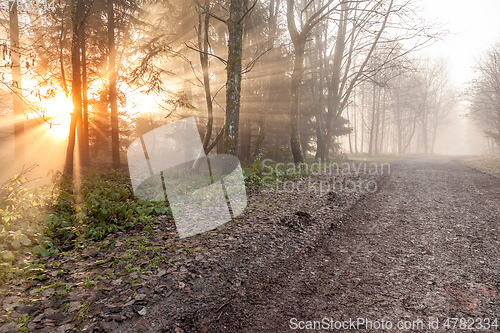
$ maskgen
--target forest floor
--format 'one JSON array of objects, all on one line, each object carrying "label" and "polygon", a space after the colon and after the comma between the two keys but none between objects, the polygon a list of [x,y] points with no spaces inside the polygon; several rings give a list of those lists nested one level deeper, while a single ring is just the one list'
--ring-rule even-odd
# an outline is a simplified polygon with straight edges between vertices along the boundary
[{"label": "forest floor", "polygon": [[[3,288],[0,304],[0,332],[70,332],[284,332],[308,327],[334,331],[481,332],[497,331],[500,318],[500,178],[445,158],[393,161],[389,172],[380,169],[372,173],[338,175],[337,190],[327,189],[332,177],[325,174],[294,182],[294,189],[266,188],[249,193],[247,210],[237,220],[205,234],[183,239],[176,238],[173,222],[166,218],[148,232],[117,233],[92,246],[41,260],[45,274],[37,279]],[[355,180],[361,187],[351,187]]]}]

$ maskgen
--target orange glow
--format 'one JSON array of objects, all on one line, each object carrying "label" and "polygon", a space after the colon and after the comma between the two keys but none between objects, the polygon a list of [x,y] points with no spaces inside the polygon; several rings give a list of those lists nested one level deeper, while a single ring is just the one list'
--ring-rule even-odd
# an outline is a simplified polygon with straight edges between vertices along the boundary
[{"label": "orange glow", "polygon": [[71,99],[66,97],[64,93],[62,92],[56,94],[54,98],[47,99],[40,102],[41,106],[45,109],[45,115],[49,118],[51,123],[49,131],[49,133],[56,137],[60,139],[64,139],[68,137],[71,119],[71,114],[73,109],[73,105]]}]

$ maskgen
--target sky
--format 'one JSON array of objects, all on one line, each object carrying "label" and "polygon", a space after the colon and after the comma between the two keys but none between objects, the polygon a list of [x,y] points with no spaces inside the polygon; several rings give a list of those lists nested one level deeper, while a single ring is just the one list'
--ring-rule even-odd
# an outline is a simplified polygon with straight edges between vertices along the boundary
[{"label": "sky", "polygon": [[422,0],[423,10],[422,15],[428,20],[441,24],[450,33],[443,36],[441,40],[426,48],[424,52],[432,57],[448,59],[452,80],[459,84],[464,85],[474,77],[474,67],[481,54],[497,41],[500,41],[500,0]]}]

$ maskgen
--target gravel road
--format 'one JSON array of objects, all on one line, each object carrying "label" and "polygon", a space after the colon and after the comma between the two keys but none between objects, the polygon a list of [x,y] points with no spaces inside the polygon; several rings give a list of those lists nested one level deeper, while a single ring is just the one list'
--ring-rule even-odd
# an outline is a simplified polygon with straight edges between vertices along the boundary
[{"label": "gravel road", "polygon": [[[462,165],[449,159],[435,159],[400,161],[392,164],[390,175],[381,176],[377,193],[361,195],[351,206],[339,208],[338,197],[326,195],[316,198],[318,205],[309,211],[312,227],[306,227],[298,238],[288,241],[271,236],[256,242],[249,247],[230,250],[220,259],[218,267],[207,270],[195,281],[190,295],[173,295],[156,305],[147,317],[150,331],[183,332],[273,332],[299,331],[303,328],[315,328],[319,331],[371,332],[487,332],[498,331],[494,321],[500,326],[500,179]],[[138,322],[121,324],[122,329],[141,326]]]}]

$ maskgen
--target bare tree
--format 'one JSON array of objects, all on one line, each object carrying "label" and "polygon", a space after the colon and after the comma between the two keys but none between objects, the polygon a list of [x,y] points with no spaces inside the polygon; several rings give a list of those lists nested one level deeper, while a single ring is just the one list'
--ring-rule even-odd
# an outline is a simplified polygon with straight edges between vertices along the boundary
[{"label": "bare tree", "polygon": [[[294,162],[297,163],[303,162],[304,158],[302,148],[300,137],[300,123],[299,100],[299,90],[302,80],[304,72],[304,58],[306,43],[309,35],[314,27],[328,16],[332,12],[338,7],[329,8],[333,0],[327,2],[319,8],[310,13],[300,30],[297,28],[295,14],[295,0],[287,0],[287,25],[294,48],[294,58],[293,71],[291,80],[290,93],[291,102],[290,107],[290,141]],[[304,14],[311,3],[310,1],[301,11],[300,20],[302,23],[302,14]]]},{"label": "bare tree", "polygon": [[[209,70],[209,38],[210,16],[208,12],[210,9],[210,0],[206,0],[204,5],[205,11],[204,13],[200,12],[198,15],[198,27],[197,31],[198,35],[198,44],[201,68],[202,68],[203,80],[207,110],[207,123],[203,142],[203,146],[206,153],[212,134],[213,122],[214,118],[213,113],[213,105],[210,85]],[[197,9],[201,11],[201,8]]]},{"label": "bare tree", "polygon": [[500,43],[498,43],[488,51],[477,64],[479,74],[474,83],[471,95],[471,114],[478,122],[483,129],[486,135],[494,141],[498,145],[500,145]]}]

